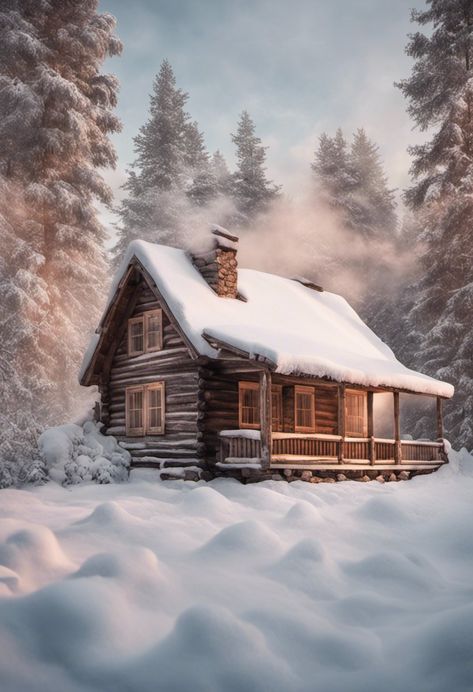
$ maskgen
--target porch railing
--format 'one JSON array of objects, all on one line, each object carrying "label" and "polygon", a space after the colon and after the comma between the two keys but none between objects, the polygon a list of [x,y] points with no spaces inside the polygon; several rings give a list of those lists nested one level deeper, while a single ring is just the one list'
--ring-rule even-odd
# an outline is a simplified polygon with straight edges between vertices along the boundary
[{"label": "porch railing", "polygon": [[[374,438],[343,438],[337,435],[285,433],[273,433],[271,455],[272,463],[296,463],[311,462],[377,464],[396,464],[396,441],[392,439]],[[242,460],[260,461],[261,453],[260,433],[256,430],[233,430],[220,433],[220,462],[235,463]],[[400,440],[400,463],[428,463],[439,464],[444,461],[444,442]]]}]

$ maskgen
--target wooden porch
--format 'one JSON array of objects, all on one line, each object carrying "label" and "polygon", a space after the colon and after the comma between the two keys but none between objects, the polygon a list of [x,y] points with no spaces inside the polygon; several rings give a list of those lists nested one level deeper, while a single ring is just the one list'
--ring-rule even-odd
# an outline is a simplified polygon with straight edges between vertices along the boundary
[{"label": "wooden porch", "polygon": [[[394,439],[366,438],[348,438],[319,434],[303,435],[287,433],[274,433],[272,437],[270,469],[297,468],[301,470],[358,470],[367,467],[383,470],[395,469],[414,470],[436,469],[444,462],[444,442],[416,441],[402,440],[399,447]],[[222,431],[221,436],[220,459],[219,466],[224,469],[226,464],[234,468],[252,464],[261,464],[263,457],[261,440],[258,434],[248,435],[254,431],[240,430],[242,431]],[[401,453],[396,456],[396,450]]]},{"label": "wooden porch", "polygon": [[[363,436],[351,436],[346,425],[346,385],[333,383],[332,390],[336,396],[336,434],[312,433],[274,430],[274,386],[271,372],[265,368],[259,372],[259,429],[221,430],[220,435],[220,446],[218,454],[217,465],[220,470],[251,468],[266,471],[290,469],[317,471],[355,471],[364,469],[374,471],[427,471],[436,469],[447,461],[443,437],[442,398],[436,397],[436,417],[437,437],[436,441],[402,439],[400,420],[400,391],[380,388],[364,389],[366,400],[366,423]],[[374,431],[373,399],[376,392],[388,393],[392,396],[393,425],[394,437],[388,438],[375,436]],[[325,380],[319,386],[328,387]],[[296,378],[290,378],[294,382],[301,381]],[[315,380],[313,386],[318,387]]]}]

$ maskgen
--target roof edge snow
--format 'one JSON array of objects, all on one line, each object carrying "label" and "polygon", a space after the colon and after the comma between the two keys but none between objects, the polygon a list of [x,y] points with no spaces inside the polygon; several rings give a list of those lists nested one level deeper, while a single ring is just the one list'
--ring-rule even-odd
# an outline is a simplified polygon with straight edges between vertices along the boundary
[{"label": "roof edge snow", "polygon": [[227,347],[243,357],[265,364],[277,373],[309,377],[379,389],[394,389],[406,392],[451,398],[455,390],[452,385],[409,369],[397,361],[391,349],[376,336],[342,297],[327,291],[320,292],[299,282],[274,275],[247,269],[239,269],[238,290],[249,302],[229,300],[216,295],[193,265],[190,256],[182,250],[138,240],[131,242],[119,268],[113,279],[102,320],[85,353],[79,376],[81,383],[88,384],[88,372],[103,338],[105,319],[124,284],[131,265],[136,263],[151,277],[161,297],[195,354],[218,360],[221,349]]}]

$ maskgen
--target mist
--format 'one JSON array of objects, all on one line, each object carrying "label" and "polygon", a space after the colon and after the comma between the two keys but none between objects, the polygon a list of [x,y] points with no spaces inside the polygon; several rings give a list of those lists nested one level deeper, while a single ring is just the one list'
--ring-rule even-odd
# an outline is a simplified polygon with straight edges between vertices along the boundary
[{"label": "mist", "polygon": [[363,237],[345,226],[339,214],[327,205],[312,190],[306,189],[297,197],[283,196],[271,205],[270,209],[250,223],[241,225],[233,201],[222,196],[205,207],[188,209],[180,222],[179,244],[185,249],[195,251],[207,240],[211,223],[219,223],[240,237],[238,257],[239,266],[290,277],[303,276],[313,281],[325,289],[343,295],[354,307],[359,308],[375,291],[378,299],[392,294],[402,285],[415,277],[420,248],[404,247],[399,232],[390,238],[379,239]]}]

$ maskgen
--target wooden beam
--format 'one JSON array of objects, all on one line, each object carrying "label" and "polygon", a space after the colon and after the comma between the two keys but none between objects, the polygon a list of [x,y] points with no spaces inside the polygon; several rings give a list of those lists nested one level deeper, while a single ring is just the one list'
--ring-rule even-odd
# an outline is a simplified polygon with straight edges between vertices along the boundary
[{"label": "wooden beam", "polygon": [[402,460],[401,430],[400,425],[400,396],[399,392],[393,392],[394,414],[394,428],[395,450],[395,460],[396,464],[401,464]]},{"label": "wooden beam", "polygon": [[376,449],[374,435],[374,394],[372,391],[368,391],[367,396],[367,435],[369,439],[369,456],[370,464],[374,465],[376,461]]},{"label": "wooden beam", "polygon": [[441,397],[437,397],[436,403],[437,421],[437,439],[443,439],[444,435],[443,424],[443,405],[442,407],[443,402]]},{"label": "wooden beam", "polygon": [[[234,346],[223,340],[208,334],[205,329],[202,333],[202,337],[214,348],[218,349],[221,351],[226,351],[242,358],[261,363],[272,370],[276,370],[277,364],[267,357],[257,353],[251,354],[249,352]],[[218,362],[219,358],[216,359]]]},{"label": "wooden beam", "polygon": [[261,436],[261,465],[263,469],[269,469],[271,462],[272,430],[271,381],[271,374],[269,369],[266,368],[261,370],[260,375],[260,414]]},{"label": "wooden beam", "polygon": [[338,457],[339,463],[343,463],[344,457],[344,449],[345,445],[344,440],[346,432],[345,417],[346,405],[345,384],[339,384],[337,388],[338,396],[338,434],[341,438],[339,444]]}]

